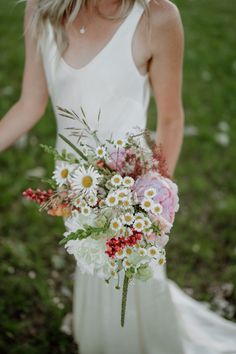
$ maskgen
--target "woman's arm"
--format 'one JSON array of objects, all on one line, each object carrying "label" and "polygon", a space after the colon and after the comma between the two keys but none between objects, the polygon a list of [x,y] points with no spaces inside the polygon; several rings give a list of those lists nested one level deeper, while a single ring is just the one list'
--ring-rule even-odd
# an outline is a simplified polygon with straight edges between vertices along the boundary
[{"label": "woman's arm", "polygon": [[162,144],[164,154],[165,154],[170,175],[173,176],[176,165],[182,145],[184,120],[184,111],[182,103],[182,70],[184,47],[184,36],[182,24],[178,9],[173,3],[165,1],[159,1],[160,5],[152,3],[151,12],[151,28],[150,45],[152,56],[149,69],[151,83],[153,90],[153,94],[156,101],[158,121],[156,142]]},{"label": "woman's arm", "polygon": [[22,85],[21,95],[19,99],[10,109],[0,121],[0,151],[5,149],[13,143],[22,135],[30,129],[43,115],[48,101],[48,91],[42,61],[40,54],[37,54],[36,47],[36,42],[32,37],[28,26],[34,11],[35,1],[28,1],[26,7],[24,23],[25,35],[25,64]]}]

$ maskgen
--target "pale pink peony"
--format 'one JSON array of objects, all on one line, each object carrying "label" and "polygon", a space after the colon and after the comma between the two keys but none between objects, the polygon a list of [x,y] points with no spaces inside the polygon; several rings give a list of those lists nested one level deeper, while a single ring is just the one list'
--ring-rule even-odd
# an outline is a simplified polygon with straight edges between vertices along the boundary
[{"label": "pale pink peony", "polygon": [[[156,190],[156,194],[153,199],[155,203],[161,203],[163,210],[161,215],[168,223],[173,224],[174,219],[175,217],[175,213],[178,211],[179,207],[178,189],[176,184],[169,179],[161,176],[154,172],[150,172],[138,178],[135,182],[133,189],[137,194],[138,201],[141,203],[144,197],[144,191],[149,188],[153,188]],[[168,224],[165,226],[168,227]],[[152,215],[150,212],[150,216]],[[159,220],[163,222],[163,220]]]}]

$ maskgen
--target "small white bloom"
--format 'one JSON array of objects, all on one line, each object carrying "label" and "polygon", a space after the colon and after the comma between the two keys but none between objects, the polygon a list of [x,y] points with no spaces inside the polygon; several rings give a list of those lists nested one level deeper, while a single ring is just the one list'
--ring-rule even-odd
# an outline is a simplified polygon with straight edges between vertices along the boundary
[{"label": "small white bloom", "polygon": [[59,185],[57,186],[61,186],[64,184],[68,183],[69,181],[70,174],[73,170],[74,168],[75,167],[65,162],[63,162],[57,165],[52,177],[56,182]]},{"label": "small white bloom", "polygon": [[122,225],[121,221],[117,218],[113,218],[111,221],[110,225],[111,229],[115,231],[119,231]]},{"label": "small white bloom", "polygon": [[111,179],[111,184],[116,187],[121,185],[123,180],[121,176],[118,174],[114,175]]},{"label": "small white bloom", "polygon": [[125,188],[121,188],[116,191],[118,199],[122,201],[125,197],[126,198],[129,193],[129,190]]},{"label": "small white bloom", "polygon": [[132,177],[128,176],[127,176],[125,177],[124,177],[123,181],[123,185],[127,187],[129,187],[133,186],[134,182],[134,179]]},{"label": "small white bloom", "polygon": [[128,212],[126,213],[122,216],[122,222],[126,225],[131,225],[133,222],[134,218],[132,214]]},{"label": "small white bloom", "polygon": [[147,252],[148,256],[153,258],[157,258],[159,254],[159,249],[157,247],[153,246],[152,246],[148,248]]},{"label": "small white bloom", "polygon": [[87,169],[83,166],[75,170],[71,178],[71,182],[72,190],[74,190],[79,193],[85,194],[86,195],[91,193],[95,194],[98,182],[98,181],[100,177],[99,173],[95,170],[93,166],[90,165],[88,169]]},{"label": "small white bloom", "polygon": [[132,228],[126,227],[124,234],[125,237],[128,237],[132,235],[133,233],[131,229]]},{"label": "small white bloom", "polygon": [[116,258],[118,259],[122,259],[126,256],[125,255],[124,249],[120,249],[116,254]]},{"label": "small white bloom", "polygon": [[96,196],[96,195],[91,194],[91,196],[90,194],[87,200],[88,204],[91,206],[95,206],[96,205],[98,200]]},{"label": "small white bloom", "polygon": [[144,198],[141,203],[142,210],[143,208],[145,211],[149,211],[152,210],[153,206],[154,206],[154,202],[150,199],[146,198]]},{"label": "small white bloom", "polygon": [[158,264],[160,265],[164,265],[166,263],[166,259],[165,255],[161,255],[159,259],[158,260]]},{"label": "small white bloom", "polygon": [[135,220],[135,221],[133,225],[136,231],[143,231],[144,227],[145,227],[145,223],[143,219],[139,219]]},{"label": "small white bloom", "polygon": [[146,218],[145,217],[145,215],[143,213],[139,212],[135,214],[135,220],[142,219]]},{"label": "small white bloom", "polygon": [[156,194],[156,190],[154,188],[150,188],[144,191],[144,196],[147,198],[153,198]]},{"label": "small white bloom", "polygon": [[106,204],[109,206],[116,206],[118,203],[118,198],[116,194],[115,193],[111,193],[107,196],[106,200]]},{"label": "small white bloom", "polygon": [[82,215],[86,216],[90,215],[91,211],[91,208],[88,206],[83,206],[81,209],[81,211]]},{"label": "small white bloom", "polygon": [[147,229],[151,227],[152,223],[150,219],[148,217],[144,217],[144,220],[143,218],[145,225],[145,229]]},{"label": "small white bloom", "polygon": [[125,141],[122,139],[120,138],[116,140],[115,145],[117,148],[120,148],[125,146]]},{"label": "small white bloom", "polygon": [[124,209],[129,209],[132,204],[132,202],[130,198],[129,197],[125,197],[125,199],[124,197],[121,203],[123,204],[121,204]]},{"label": "small white bloom", "polygon": [[123,261],[123,263],[122,263],[125,270],[129,269],[131,266],[131,264],[128,259],[125,258]]},{"label": "small white bloom", "polygon": [[159,203],[155,203],[154,206],[153,206],[151,211],[154,213],[152,214],[159,215],[162,213],[163,209],[162,205]]},{"label": "small white bloom", "polygon": [[97,157],[101,158],[105,157],[106,153],[106,149],[102,146],[100,146],[96,148],[95,152]]},{"label": "small white bloom", "polygon": [[133,253],[133,251],[131,247],[126,247],[125,251],[125,255],[128,257],[132,255]]},{"label": "small white bloom", "polygon": [[147,255],[147,250],[144,248],[139,248],[138,253],[141,257],[142,255],[142,257]]}]

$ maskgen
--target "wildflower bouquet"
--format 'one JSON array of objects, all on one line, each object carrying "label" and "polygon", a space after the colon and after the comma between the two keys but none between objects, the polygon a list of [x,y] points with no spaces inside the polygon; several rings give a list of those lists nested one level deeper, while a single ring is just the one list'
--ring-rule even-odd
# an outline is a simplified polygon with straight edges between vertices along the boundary
[{"label": "wildflower bouquet", "polygon": [[[81,129],[74,129],[73,134],[78,137],[78,143],[75,145],[63,135],[59,136],[73,149],[73,153],[68,153],[65,149],[61,154],[51,147],[43,146],[46,151],[53,154],[56,161],[56,167],[52,177],[47,181],[51,187],[46,191],[28,189],[22,193],[26,198],[36,201],[40,206],[40,210],[45,210],[50,215],[64,217],[66,230],[60,243],[65,246],[68,253],[74,255],[76,261],[82,272],[98,276],[109,282],[114,279],[116,288],[120,289],[121,278],[123,283],[121,317],[121,325],[124,326],[127,293],[129,283],[134,279],[145,281],[153,277],[155,267],[162,265],[166,262],[165,247],[169,239],[169,233],[179,206],[176,184],[172,182],[168,175],[160,146],[154,145],[150,148],[142,141],[148,132],[139,130],[136,135],[127,133],[125,139],[107,139],[103,142],[99,140],[98,131],[92,131],[87,123],[85,115],[81,107],[82,117],[78,116],[75,112],[58,107],[61,116],[80,122]],[[86,134],[95,145],[91,146],[82,139]]]}]

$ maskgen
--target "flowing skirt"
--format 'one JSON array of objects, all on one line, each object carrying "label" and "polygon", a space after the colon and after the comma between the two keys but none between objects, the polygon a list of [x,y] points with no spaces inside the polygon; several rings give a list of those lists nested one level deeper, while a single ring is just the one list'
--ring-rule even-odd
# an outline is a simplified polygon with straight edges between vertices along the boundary
[{"label": "flowing skirt", "polygon": [[83,274],[76,267],[75,279],[73,321],[75,339],[79,346],[79,354],[213,354],[236,354],[236,324],[225,319],[208,309],[202,304],[186,294],[171,280],[166,277],[166,267],[160,266],[157,270],[155,278],[146,282],[134,280],[129,286],[125,325],[122,329],[120,322],[121,298],[121,290],[114,289],[112,285],[94,276]]}]

